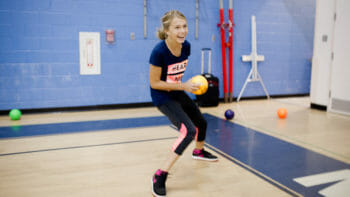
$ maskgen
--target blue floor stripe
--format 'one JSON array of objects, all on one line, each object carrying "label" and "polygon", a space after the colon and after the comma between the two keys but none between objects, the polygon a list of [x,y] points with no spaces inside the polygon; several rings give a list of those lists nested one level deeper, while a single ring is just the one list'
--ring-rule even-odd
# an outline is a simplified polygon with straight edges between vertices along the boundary
[{"label": "blue floor stripe", "polygon": [[205,117],[208,122],[208,129],[206,142],[219,150],[256,170],[287,187],[305,196],[322,196],[317,192],[328,186],[331,184],[326,184],[307,188],[293,181],[294,178],[344,169],[349,169],[350,165],[345,163],[295,145],[281,140],[277,138],[273,137],[225,120],[206,114]]},{"label": "blue floor stripe", "polygon": [[220,151],[216,151],[219,149],[214,149],[206,144],[206,148],[207,146],[210,150],[211,149],[219,154],[223,157],[227,159],[240,166],[246,170],[251,172],[252,173],[268,182],[269,182],[277,187],[282,190],[294,197],[298,197],[302,195],[290,189],[283,186],[281,186],[275,183],[269,179],[264,176],[263,176],[260,174],[254,169],[252,169],[244,165],[243,165],[232,157],[227,155]]},{"label": "blue floor stripe", "polygon": [[4,138],[25,137],[44,135],[62,134],[93,131],[100,131],[105,130],[120,129],[141,127],[145,127],[165,125],[169,125],[169,120],[164,116],[159,116],[157,117],[131,118],[123,119],[102,120],[94,121],[74,122],[56,123],[50,124],[30,125],[16,126],[4,127],[0,127],[0,139]]}]

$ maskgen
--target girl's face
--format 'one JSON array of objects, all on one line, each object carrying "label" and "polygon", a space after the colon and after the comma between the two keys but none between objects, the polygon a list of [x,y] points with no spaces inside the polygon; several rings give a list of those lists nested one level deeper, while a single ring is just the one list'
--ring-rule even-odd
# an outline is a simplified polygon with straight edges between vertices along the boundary
[{"label": "girl's face", "polygon": [[168,36],[167,39],[168,39],[175,42],[180,44],[184,42],[188,32],[187,22],[186,20],[181,18],[175,17],[172,21],[170,25],[168,30],[166,32]]}]

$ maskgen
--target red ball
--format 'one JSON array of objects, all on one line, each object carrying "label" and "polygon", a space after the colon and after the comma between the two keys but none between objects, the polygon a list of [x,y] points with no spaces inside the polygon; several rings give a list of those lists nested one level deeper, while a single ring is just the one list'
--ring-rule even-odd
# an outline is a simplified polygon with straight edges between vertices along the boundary
[{"label": "red ball", "polygon": [[285,108],[279,108],[277,111],[277,113],[278,117],[282,119],[286,118],[288,112],[287,111]]}]

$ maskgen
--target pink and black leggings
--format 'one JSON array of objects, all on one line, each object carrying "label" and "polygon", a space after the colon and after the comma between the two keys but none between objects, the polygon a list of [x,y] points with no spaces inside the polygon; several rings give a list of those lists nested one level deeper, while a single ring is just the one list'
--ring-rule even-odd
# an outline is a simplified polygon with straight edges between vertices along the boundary
[{"label": "pink and black leggings", "polygon": [[176,99],[168,100],[163,105],[157,106],[160,111],[167,116],[170,121],[177,127],[180,132],[180,136],[175,142],[172,147],[172,151],[181,156],[183,152],[191,142],[194,138],[197,141],[204,141],[206,134],[207,123],[196,104],[184,93],[181,97],[177,97]]}]

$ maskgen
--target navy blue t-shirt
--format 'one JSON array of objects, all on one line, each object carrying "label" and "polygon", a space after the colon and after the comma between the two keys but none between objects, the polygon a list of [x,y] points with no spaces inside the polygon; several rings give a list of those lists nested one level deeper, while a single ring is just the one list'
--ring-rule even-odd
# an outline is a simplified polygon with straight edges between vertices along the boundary
[{"label": "navy blue t-shirt", "polygon": [[[165,41],[163,40],[156,45],[153,50],[150,57],[149,63],[155,66],[162,67],[161,80],[170,83],[180,83],[186,69],[188,62],[188,56],[190,56],[190,43],[186,40],[182,45],[181,54],[178,58],[172,54],[166,45]],[[166,91],[158,90],[151,88],[151,95],[153,104],[157,106],[172,98],[176,98],[176,94],[177,95],[184,92],[182,91]]]}]

